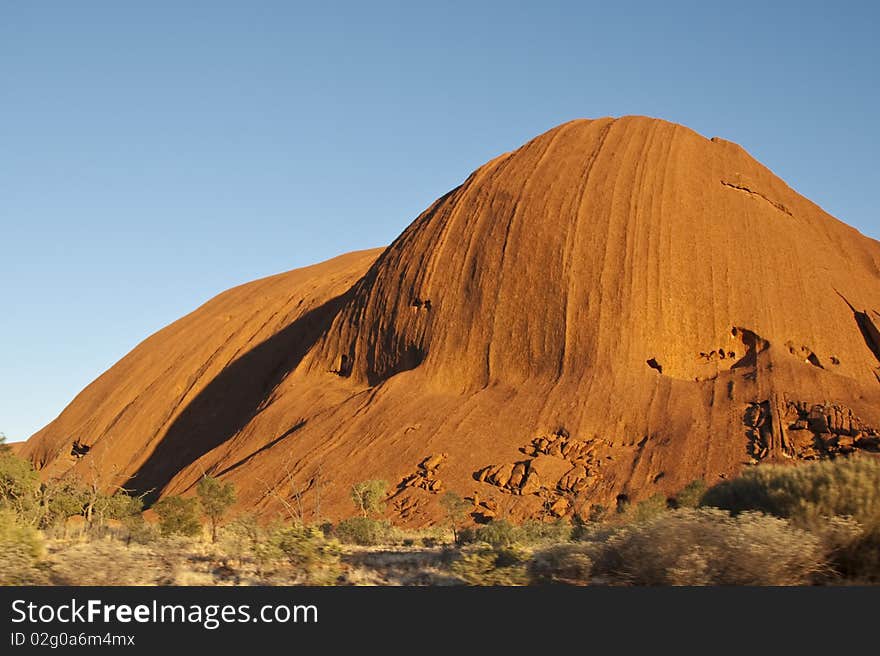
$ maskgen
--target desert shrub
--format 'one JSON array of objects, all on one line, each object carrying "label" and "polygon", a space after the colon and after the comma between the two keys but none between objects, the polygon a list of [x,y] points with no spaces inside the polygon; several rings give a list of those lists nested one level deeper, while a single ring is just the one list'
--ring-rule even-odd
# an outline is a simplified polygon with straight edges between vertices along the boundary
[{"label": "desert shrub", "polygon": [[390,529],[389,522],[366,517],[356,517],[343,520],[335,526],[333,534],[343,543],[370,546],[381,544],[386,541]]},{"label": "desert shrub", "polygon": [[607,507],[601,504],[593,504],[590,508],[587,521],[592,522],[601,522],[606,520],[609,512]]},{"label": "desert shrub", "polygon": [[328,542],[319,530],[299,525],[282,528],[277,531],[273,537],[277,541],[279,548],[292,566],[308,568],[320,559],[321,548]]},{"label": "desert shrub", "polygon": [[40,489],[40,504],[41,510],[38,522],[39,527],[45,529],[64,523],[68,518],[83,515],[87,499],[87,490],[74,479],[57,479],[46,482]]},{"label": "desert shrub", "polygon": [[414,546],[420,544],[428,547],[448,541],[449,533],[449,527],[441,523],[435,526],[416,529],[398,526],[384,520],[385,532],[382,538],[382,543],[388,545]]},{"label": "desert shrub", "polygon": [[813,524],[810,531],[821,539],[828,553],[830,568],[828,582],[833,582],[833,578],[841,578],[849,583],[868,584],[880,584],[880,527],[877,523],[864,527],[851,518],[841,517],[833,517]]},{"label": "desert shrub", "polygon": [[222,535],[228,549],[238,555],[240,561],[246,554],[252,553],[256,545],[265,536],[265,531],[257,516],[252,513],[244,513],[237,516],[224,526]]},{"label": "desert shrub", "polygon": [[44,582],[45,577],[39,566],[43,553],[42,539],[38,531],[25,522],[10,509],[0,509],[0,585],[26,585],[39,584]]},{"label": "desert shrub", "polygon": [[229,565],[230,561],[236,561],[240,569],[247,564],[257,564],[258,575],[262,573],[263,568],[274,560],[279,560],[284,556],[279,552],[274,553],[274,558],[267,558],[262,562],[258,562],[258,555],[259,545],[267,540],[269,532],[254,513],[244,513],[230,519],[218,532],[218,540],[216,544],[216,550],[225,557],[225,564]]},{"label": "desert shrub", "polygon": [[153,509],[159,517],[159,527],[163,536],[177,535],[188,536],[194,536],[201,533],[202,528],[199,518],[199,499],[170,496],[162,499],[154,505]]},{"label": "desert shrub", "polygon": [[520,550],[510,547],[502,548],[484,548],[464,553],[451,566],[451,572],[465,584],[475,586],[509,586],[524,585],[528,583],[528,576],[526,572],[526,564],[528,556]]},{"label": "desert shrub", "polygon": [[341,574],[339,545],[334,540],[326,540],[320,528],[301,526],[290,526],[276,531],[271,538],[290,565],[298,569],[303,582],[313,585],[332,584]]},{"label": "desert shrub", "polygon": [[141,498],[131,496],[122,492],[111,495],[103,495],[99,496],[95,504],[95,513],[103,520],[110,519],[115,520],[124,521],[133,516],[140,516],[143,510],[143,502]]},{"label": "desert shrub", "polygon": [[621,530],[621,524],[617,522],[608,521],[606,522],[591,522],[576,526],[572,534],[572,539],[574,542],[595,543],[602,543]]},{"label": "desert shrub", "polygon": [[699,506],[707,488],[705,482],[699,478],[689,483],[674,496],[674,505],[679,508],[695,508]]},{"label": "desert shrub", "polygon": [[747,469],[738,477],[710,488],[703,497],[703,505],[718,507],[736,513],[749,510],[755,510],[790,519],[800,526],[810,526],[822,517],[851,516],[866,527],[880,521],[880,460],[869,458],[848,458],[813,462],[797,466],[763,465]]},{"label": "desert shrub", "polygon": [[342,572],[340,561],[341,550],[336,539],[326,539],[321,527],[297,525],[277,525],[264,527],[257,523],[253,516],[245,516],[230,523],[223,531],[224,546],[231,547],[234,556],[242,563],[245,552],[252,556],[258,575],[262,576],[272,572],[274,577],[285,574],[285,567],[293,568],[295,582],[310,585],[325,585],[334,583]]},{"label": "desert shrub", "polygon": [[477,531],[476,527],[467,526],[460,529],[455,536],[455,545],[461,546],[473,543],[477,541]]},{"label": "desert shrub", "polygon": [[484,542],[495,548],[511,547],[517,540],[518,536],[518,531],[517,527],[508,521],[502,519],[500,520],[494,520],[476,530],[476,541]]},{"label": "desert shrub", "polygon": [[746,511],[736,517],[717,509],[681,509],[666,513],[644,523],[625,526],[592,543],[593,577],[613,584],[656,585],[796,585],[809,583],[824,568],[824,551],[820,538],[792,526],[786,520]]},{"label": "desert shrub", "polygon": [[628,511],[633,521],[638,522],[644,522],[652,519],[665,512],[668,508],[666,496],[660,493],[656,494],[633,505],[630,505]]},{"label": "desert shrub", "polygon": [[216,478],[204,474],[197,484],[197,493],[203,514],[209,519],[212,544],[217,542],[217,530],[228,510],[236,500],[236,494],[234,484],[230,482],[223,482]]},{"label": "desert shrub", "polygon": [[63,525],[69,517],[83,516],[90,525],[96,520],[99,527],[107,520],[112,519],[121,521],[132,515],[139,514],[143,511],[143,500],[124,493],[105,494],[92,487],[84,485],[77,478],[66,478],[47,481],[40,487],[39,498],[40,509],[37,524],[44,530]]},{"label": "desert shrub", "polygon": [[573,523],[571,535],[571,540],[576,542],[585,540],[592,523],[587,521],[578,521],[577,520]]},{"label": "desert shrub", "polygon": [[125,517],[120,520],[125,533],[125,541],[129,544],[133,543],[145,545],[150,543],[156,539],[156,530],[152,525],[145,521],[141,514],[133,514]]},{"label": "desert shrub", "polygon": [[10,508],[21,517],[32,514],[37,506],[37,497],[40,486],[38,474],[34,469],[30,462],[13,454],[6,446],[4,442],[0,441],[0,495],[0,507],[4,506]]},{"label": "desert shrub", "polygon": [[372,479],[357,483],[353,485],[350,492],[352,500],[356,507],[363,517],[380,512],[384,503],[388,484],[385,480]]},{"label": "desert shrub", "polygon": [[267,534],[257,541],[252,544],[251,550],[257,570],[257,573],[262,575],[275,563],[285,558],[284,551],[280,548],[279,540],[274,539],[280,529],[276,529],[267,532]]},{"label": "desert shrub", "polygon": [[546,522],[534,520],[526,520],[519,528],[517,532],[516,540],[524,544],[553,543],[568,542],[572,536],[573,526],[565,519],[559,519],[552,522]]},{"label": "desert shrub", "polygon": [[585,585],[589,583],[593,564],[589,554],[589,548],[583,545],[563,544],[553,546],[536,552],[528,564],[528,572],[532,583],[544,584],[549,583],[562,583],[576,585]]},{"label": "desert shrub", "polygon": [[470,527],[465,527],[458,532],[456,543],[460,546],[482,542],[496,548],[502,548],[509,547],[517,543],[527,545],[558,542],[565,542],[571,539],[573,534],[573,527],[566,519],[560,519],[553,522],[546,522],[535,520],[527,520],[520,526],[515,525],[507,520],[500,519],[476,528]]}]

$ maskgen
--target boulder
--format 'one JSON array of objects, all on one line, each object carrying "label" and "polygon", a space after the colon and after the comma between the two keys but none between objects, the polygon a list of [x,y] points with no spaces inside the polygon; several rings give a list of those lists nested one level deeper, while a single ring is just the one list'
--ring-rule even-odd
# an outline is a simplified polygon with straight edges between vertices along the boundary
[{"label": "boulder", "polygon": [[537,493],[541,488],[541,480],[536,471],[532,468],[529,472],[521,488],[520,487],[521,494],[525,495]]}]

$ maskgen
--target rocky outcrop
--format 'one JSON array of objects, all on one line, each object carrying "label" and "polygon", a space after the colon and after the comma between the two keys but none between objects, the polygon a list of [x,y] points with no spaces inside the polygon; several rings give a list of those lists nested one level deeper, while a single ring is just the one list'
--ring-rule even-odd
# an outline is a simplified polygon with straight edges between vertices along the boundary
[{"label": "rocky outcrop", "polygon": [[866,424],[847,407],[836,403],[826,403],[809,404],[804,402],[790,401],[786,405],[783,420],[786,424],[792,455],[800,459],[811,460],[850,454],[857,450],[872,452],[880,452],[880,430]]},{"label": "rocky outcrop", "polygon": [[443,490],[443,484],[438,476],[439,470],[448,457],[445,453],[431,455],[425,458],[418,466],[415,472],[407,476],[399,483],[398,488],[401,490],[408,488],[419,488],[436,494]]},{"label": "rocky outcrop", "polygon": [[600,454],[603,441],[597,438],[583,439],[572,438],[566,430],[562,429],[536,437],[519,450],[532,457],[518,462],[487,466],[474,473],[474,480],[499,489],[503,493],[517,495],[534,495],[540,499],[543,511],[552,516],[561,517],[569,513],[575,505],[573,501],[586,495],[599,481],[598,469],[601,465]]}]

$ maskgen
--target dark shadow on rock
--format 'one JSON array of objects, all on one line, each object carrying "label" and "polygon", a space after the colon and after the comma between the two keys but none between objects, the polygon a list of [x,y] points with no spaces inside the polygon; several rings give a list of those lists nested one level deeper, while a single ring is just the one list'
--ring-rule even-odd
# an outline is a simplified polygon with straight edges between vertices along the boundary
[{"label": "dark shadow on rock", "polygon": [[351,294],[350,290],[301,316],[286,327],[228,365],[194,398],[175,420],[152,454],[124,485],[138,494],[146,494],[145,500],[149,504],[155,501],[174,476],[206,453],[233,437],[261,411],[267,398],[289,373],[298,366],[306,354],[326,330]]},{"label": "dark shadow on rock", "polygon": [[838,295],[843,299],[852,312],[855,320],[865,343],[876,359],[880,364],[880,331],[875,324],[866,311],[859,311],[838,291]]},{"label": "dark shadow on rock", "polygon": [[[372,368],[368,373],[368,385],[376,386],[395,375],[403,372],[413,370],[422,364],[428,352],[421,346],[414,344],[409,344],[402,346],[393,344],[390,335],[386,340],[386,352],[394,355],[380,367],[374,358]],[[376,373],[373,369],[379,369],[381,373]]]},{"label": "dark shadow on rock", "polygon": [[769,342],[758,335],[753,331],[739,326],[734,326],[731,331],[731,335],[742,343],[745,351],[744,355],[731,366],[731,369],[750,368],[757,367],[758,355],[769,347]]},{"label": "dark shadow on rock", "polygon": [[280,435],[241,459],[219,471],[215,475],[219,477],[245,464],[257,455],[269,449],[292,435],[306,425],[307,420],[301,419],[289,429]]}]

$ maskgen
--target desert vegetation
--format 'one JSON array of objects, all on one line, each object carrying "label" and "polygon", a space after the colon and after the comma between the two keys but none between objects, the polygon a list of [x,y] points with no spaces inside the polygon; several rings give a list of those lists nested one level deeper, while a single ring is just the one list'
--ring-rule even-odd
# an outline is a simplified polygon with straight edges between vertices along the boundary
[{"label": "desert vegetation", "polygon": [[419,531],[393,525],[384,515],[389,486],[382,480],[368,480],[351,487],[352,517],[309,524],[289,518],[268,519],[231,511],[237,496],[233,485],[205,475],[190,497],[165,497],[145,513],[142,500],[119,489],[109,494],[79,480],[41,481],[30,465],[0,443],[0,584],[9,585],[188,585],[517,585],[540,584],[593,585],[816,585],[880,583],[880,460],[868,457],[841,458],[796,466],[762,465],[746,469],[740,477],[710,487],[696,480],[671,497],[657,495],[610,510],[594,504],[572,518],[516,522],[502,516],[484,524],[475,524],[471,504],[450,491],[441,495],[444,521]]}]

